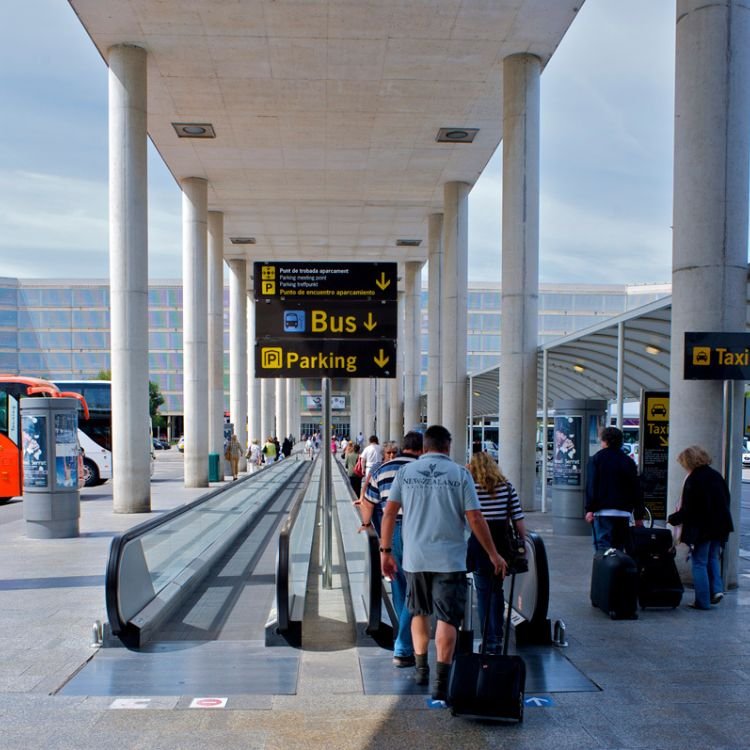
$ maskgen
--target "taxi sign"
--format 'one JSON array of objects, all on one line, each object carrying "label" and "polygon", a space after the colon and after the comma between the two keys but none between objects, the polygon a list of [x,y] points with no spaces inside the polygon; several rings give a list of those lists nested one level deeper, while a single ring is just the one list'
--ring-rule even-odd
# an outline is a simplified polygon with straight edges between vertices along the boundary
[{"label": "taxi sign", "polygon": [[317,341],[298,339],[269,338],[257,340],[255,350],[255,367],[256,377],[267,378],[308,377],[337,377],[360,378],[367,377],[396,378],[396,342],[392,340],[371,341],[332,339]]},{"label": "taxi sign", "polygon": [[254,267],[254,294],[256,302],[268,299],[318,300],[380,300],[397,301],[397,263],[277,262],[255,262]]},{"label": "taxi sign", "polygon": [[397,303],[387,302],[354,302],[329,300],[313,301],[272,300],[255,304],[255,332],[258,339],[269,337],[292,338],[296,337],[317,339],[328,338],[367,339],[397,339]]},{"label": "taxi sign", "polygon": [[685,332],[684,377],[687,380],[750,380],[750,333],[699,332]]}]

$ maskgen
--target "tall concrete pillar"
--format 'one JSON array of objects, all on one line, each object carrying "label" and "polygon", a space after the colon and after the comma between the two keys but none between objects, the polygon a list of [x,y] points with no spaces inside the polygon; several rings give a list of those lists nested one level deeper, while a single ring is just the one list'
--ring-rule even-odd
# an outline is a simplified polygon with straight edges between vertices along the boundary
[{"label": "tall concrete pillar", "polygon": [[295,378],[288,378],[285,380],[286,386],[286,417],[285,436],[291,436],[298,437],[299,429],[299,421],[296,416],[296,406],[298,401],[297,396],[297,387],[299,380]]},{"label": "tall concrete pillar", "polygon": [[275,383],[276,387],[276,435],[281,443],[285,435],[285,431],[287,427],[287,379],[283,378],[278,378]]},{"label": "tall concrete pillar", "polygon": [[350,379],[351,397],[351,435],[354,440],[360,431],[365,435],[366,429],[366,421],[365,392],[369,385],[369,380],[365,379]]},{"label": "tall concrete pillar", "polygon": [[264,439],[261,428],[261,382],[255,375],[255,358],[254,353],[255,331],[255,306],[252,291],[248,289],[247,327],[248,353],[247,367],[248,377],[248,441]]},{"label": "tall concrete pillar", "polygon": [[430,322],[428,328],[427,410],[427,425],[440,424],[442,420],[442,398],[441,394],[442,382],[441,359],[441,309],[443,250],[443,214],[430,214],[428,221],[428,317]]},{"label": "tall concrete pillar", "polygon": [[405,262],[405,274],[404,323],[403,336],[399,336],[399,347],[403,354],[404,376],[403,380],[404,428],[407,432],[419,424],[420,420],[419,406],[421,363],[421,276],[422,262]]},{"label": "tall concrete pillar", "polygon": [[389,387],[388,380],[378,377],[377,382],[376,409],[376,422],[377,420],[376,432],[381,444],[385,440],[389,439],[390,426],[389,413]]},{"label": "tall concrete pillar", "polygon": [[443,258],[440,313],[441,317],[440,355],[442,378],[442,424],[453,434],[452,458],[462,464],[466,462],[467,438],[467,314],[468,262],[468,197],[470,185],[458,181],[444,184],[443,249]]},{"label": "tall concrete pillar", "polygon": [[223,216],[221,212],[209,211],[208,216],[208,299],[208,413],[209,453],[217,453],[222,456],[224,438],[223,431],[225,406],[224,391],[224,334],[223,253]]},{"label": "tall concrete pillar", "polygon": [[147,177],[147,55],[144,49],[129,45],[118,45],[109,49],[109,217],[111,334],[111,380],[113,448],[113,510],[119,513],[150,512],[150,455],[152,447],[148,438],[149,415]]},{"label": "tall concrete pillar", "polygon": [[275,433],[275,380],[268,378],[261,378],[261,385],[260,407],[261,415],[261,446],[268,436],[274,437]]},{"label": "tall concrete pillar", "polygon": [[[748,232],[748,169],[750,149],[750,9],[745,1],[731,0],[703,3],[692,0],[677,0],[672,305],[668,510],[675,509],[685,474],[676,462],[677,454],[690,445],[702,445],[714,458],[714,467],[721,471],[722,439],[722,383],[718,381],[684,381],[684,334],[688,331],[736,332],[745,330]],[[743,383],[733,384],[736,406],[733,416],[736,450],[729,458],[733,467],[740,467]],[[727,566],[726,585],[737,585],[738,537],[732,533],[725,555]],[[733,518],[737,526],[740,517],[741,477],[738,470],[730,482]]]},{"label": "tall concrete pillar", "polygon": [[525,504],[535,511],[536,447],[538,313],[540,101],[540,59],[532,55],[520,54],[506,57],[503,63],[503,180],[502,207],[502,280],[499,441],[500,461],[503,471],[515,485]]},{"label": "tall concrete pillar", "polygon": [[230,318],[230,420],[234,425],[234,431],[243,450],[239,465],[240,471],[246,471],[247,463],[244,453],[247,447],[247,359],[247,266],[245,260],[235,259],[228,262],[230,273],[229,306]]},{"label": "tall concrete pillar", "polygon": [[404,291],[399,291],[397,305],[398,339],[396,370],[396,378],[389,380],[389,431],[390,439],[399,442],[404,432],[404,388],[403,384],[404,378],[406,346],[405,341],[405,295]]},{"label": "tall concrete pillar", "polygon": [[362,430],[366,440],[373,434],[376,434],[375,424],[376,418],[377,379],[369,378],[362,381],[363,398],[364,406],[364,426]]},{"label": "tall concrete pillar", "polygon": [[187,178],[181,181],[182,197],[183,259],[183,346],[185,447],[184,452],[184,479],[186,487],[208,487],[208,481],[208,381],[208,318],[207,295],[207,180],[200,178]]}]

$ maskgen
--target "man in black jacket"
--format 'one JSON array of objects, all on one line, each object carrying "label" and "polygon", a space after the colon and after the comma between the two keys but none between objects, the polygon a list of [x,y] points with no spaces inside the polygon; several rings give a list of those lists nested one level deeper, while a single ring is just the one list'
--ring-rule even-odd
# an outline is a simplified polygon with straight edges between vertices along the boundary
[{"label": "man in black jacket", "polygon": [[623,434],[618,428],[608,427],[603,430],[601,436],[602,449],[590,458],[587,470],[585,520],[592,525],[594,549],[602,552],[612,547],[625,549],[629,542],[628,526],[631,512],[634,516],[636,525],[642,525],[644,510],[642,490],[634,461],[622,452]]}]

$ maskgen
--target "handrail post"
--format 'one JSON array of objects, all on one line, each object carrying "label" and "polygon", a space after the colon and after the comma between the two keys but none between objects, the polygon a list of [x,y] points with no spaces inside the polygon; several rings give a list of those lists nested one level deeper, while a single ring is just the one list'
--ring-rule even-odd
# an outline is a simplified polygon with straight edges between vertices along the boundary
[{"label": "handrail post", "polygon": [[322,444],[321,448],[323,452],[322,477],[322,525],[323,541],[322,545],[323,553],[323,589],[332,589],[332,529],[333,525],[332,502],[332,464],[333,458],[331,448],[332,433],[331,428],[331,378],[322,378]]}]

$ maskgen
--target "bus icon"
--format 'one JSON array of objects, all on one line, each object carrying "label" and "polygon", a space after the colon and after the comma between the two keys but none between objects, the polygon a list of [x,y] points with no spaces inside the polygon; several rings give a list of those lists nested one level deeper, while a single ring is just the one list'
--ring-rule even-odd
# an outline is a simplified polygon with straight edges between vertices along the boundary
[{"label": "bus icon", "polygon": [[293,311],[284,311],[283,326],[284,332],[297,333],[305,332],[305,311],[293,310]]}]

